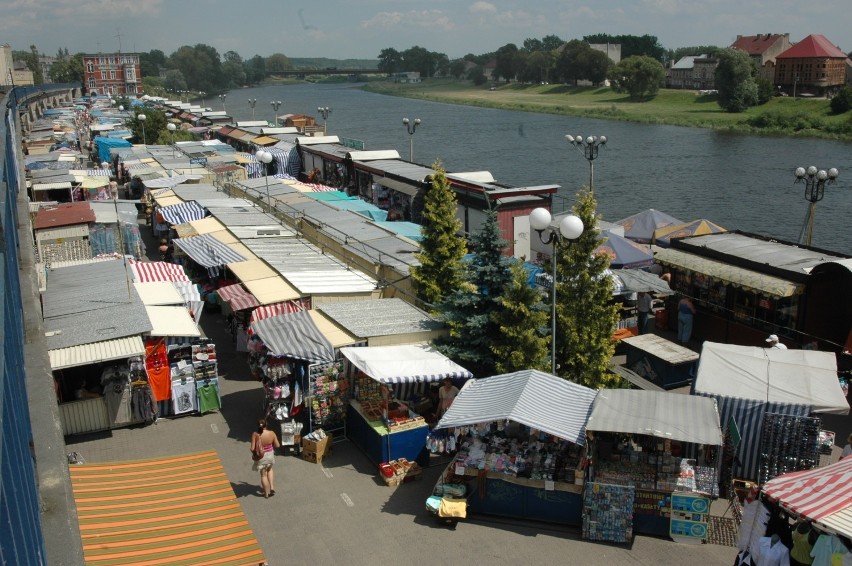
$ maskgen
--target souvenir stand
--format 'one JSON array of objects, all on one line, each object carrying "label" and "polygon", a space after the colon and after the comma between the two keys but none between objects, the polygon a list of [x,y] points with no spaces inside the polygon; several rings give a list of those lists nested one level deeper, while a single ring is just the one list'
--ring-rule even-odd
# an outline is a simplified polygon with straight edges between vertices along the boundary
[{"label": "souvenir stand", "polygon": [[622,343],[626,345],[626,365],[629,369],[650,382],[664,389],[670,389],[689,384],[694,378],[699,355],[692,350],[654,334],[643,334],[622,339]]},{"label": "souvenir stand", "polygon": [[345,347],[339,350],[350,364],[346,374],[352,376],[353,394],[348,405],[346,420],[347,437],[361,449],[375,465],[403,458],[425,466],[428,456],[426,441],[429,430],[426,420],[411,409],[410,400],[424,392],[429,383],[439,382],[447,377],[459,381],[468,380],[472,374],[429,346],[421,345]]},{"label": "souvenir stand", "polygon": [[[600,390],[594,402],[586,428],[589,465],[586,472],[587,515],[596,517],[597,523],[589,530],[595,540],[612,540],[606,534],[617,534],[620,529],[632,526],[633,532],[661,536],[669,535],[672,527],[672,509],[678,510],[678,503],[698,494],[703,501],[718,496],[718,469],[721,452],[722,435],[715,403],[712,399],[663,392],[634,390]],[[696,525],[696,531],[707,528]]]},{"label": "souvenir stand", "polygon": [[[819,437],[819,426],[812,417],[822,414],[849,414],[849,406],[837,376],[836,357],[833,353],[803,350],[785,350],[707,342],[703,344],[700,360],[692,390],[695,395],[710,397],[718,402],[721,427],[734,430],[741,441],[728,459],[733,461],[731,469],[723,469],[722,486],[728,485],[733,480],[763,481],[781,473],[812,467],[818,461],[812,454],[816,441],[808,443],[786,441],[782,438],[797,428],[803,433],[798,439]],[[761,469],[775,468],[775,473],[761,475]],[[781,468],[773,463],[785,463]]]},{"label": "souvenir stand", "polygon": [[458,492],[457,485],[465,484],[470,511],[580,526],[582,514],[583,470],[585,463],[585,424],[597,392],[535,369],[523,371],[468,381],[435,428],[450,430],[450,442],[458,451],[434,489],[434,495]]}]

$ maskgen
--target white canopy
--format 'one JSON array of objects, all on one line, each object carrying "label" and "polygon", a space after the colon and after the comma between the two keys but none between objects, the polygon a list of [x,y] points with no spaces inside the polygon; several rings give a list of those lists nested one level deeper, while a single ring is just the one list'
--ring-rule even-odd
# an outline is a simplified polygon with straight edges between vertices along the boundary
[{"label": "white canopy", "polygon": [[585,387],[537,370],[525,370],[517,372],[468,381],[435,428],[449,428],[507,419],[517,422],[580,445],[585,444],[585,425],[597,392]]},{"label": "white canopy", "polygon": [[341,354],[351,361],[358,369],[374,379],[383,383],[403,383],[440,381],[446,377],[455,378],[471,378],[472,374],[430,346],[420,345],[402,345],[400,346],[363,347],[344,347],[340,349]]},{"label": "white canopy", "polygon": [[202,336],[196,324],[191,317],[187,308],[183,306],[146,306],[146,311],[153,328],[150,332],[151,336],[197,337]]},{"label": "white canopy", "polygon": [[704,342],[693,387],[694,393],[776,403],[810,405],[814,413],[849,414],[849,406],[838,381],[836,359],[834,353],[805,350],[785,350]]}]

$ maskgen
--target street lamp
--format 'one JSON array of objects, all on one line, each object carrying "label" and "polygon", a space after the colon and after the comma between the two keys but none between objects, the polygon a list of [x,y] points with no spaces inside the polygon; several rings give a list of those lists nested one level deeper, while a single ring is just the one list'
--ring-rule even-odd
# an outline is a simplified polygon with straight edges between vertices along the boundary
[{"label": "street lamp", "polygon": [[319,114],[323,117],[324,123],[324,128],[323,132],[325,136],[327,132],[327,123],[328,117],[332,110],[330,107],[318,107],[317,110]]},{"label": "street lamp", "polygon": [[801,244],[804,237],[806,246],[811,246],[815,216],[815,209],[816,203],[823,199],[825,185],[834,183],[839,174],[838,168],[831,168],[828,170],[819,170],[814,166],[810,166],[806,169],[803,167],[798,167],[795,171],[796,183],[803,182],[805,185],[805,199],[810,203],[807,217],[800,233],[799,242]]},{"label": "street lamp", "polygon": [[[569,246],[572,241],[579,238],[583,232],[584,226],[582,220],[573,214],[565,216],[557,226],[551,224],[552,220],[551,212],[544,208],[535,208],[529,216],[530,227],[537,232],[541,241],[546,245],[552,245],[552,270],[551,293],[552,297],[551,328],[551,373],[556,375],[556,296],[557,282],[556,277],[557,253],[558,245],[567,240]],[[549,232],[546,240],[543,235],[545,229]]]},{"label": "street lamp", "polygon": [[273,156],[270,152],[263,150],[257,151],[255,156],[257,160],[264,164],[264,174],[266,182],[267,205],[271,207],[271,201],[269,192],[268,173],[268,164],[272,162]]},{"label": "street lamp", "polygon": [[202,108],[205,108],[206,106],[205,98],[204,98],[207,93],[203,91],[199,91],[198,94],[200,97],[202,101]]},{"label": "street lamp", "polygon": [[223,111],[226,111],[225,106],[225,100],[227,96],[227,94],[219,94],[218,96],[222,103]]},{"label": "street lamp", "polygon": [[417,118],[411,122],[406,116],[402,121],[409,135],[409,161],[413,163],[413,136],[417,128],[421,123],[421,119]]},{"label": "street lamp", "polygon": [[147,143],[145,131],[145,122],[146,118],[147,118],[145,114],[141,113],[137,115],[137,120],[141,123],[143,134],[143,145],[147,145]]},{"label": "street lamp", "polygon": [[607,143],[607,136],[589,136],[584,139],[582,135],[573,136],[571,135],[566,135],[565,138],[570,143],[588,160],[590,168],[589,179],[589,191],[594,194],[594,161],[598,156],[599,149]]},{"label": "street lamp", "polygon": [[256,120],[255,119],[255,107],[257,102],[257,98],[253,99],[249,98],[248,102],[252,110],[252,121]]},{"label": "street lamp", "polygon": [[166,126],[171,135],[171,139],[173,152],[173,157],[175,157],[175,150],[174,133],[176,129],[176,125],[174,123],[170,122]]},{"label": "street lamp", "polygon": [[277,116],[277,112],[281,105],[282,105],[282,101],[278,100],[276,101],[270,101],[270,105],[272,106],[274,113],[274,118],[273,123],[276,127],[278,125]]}]

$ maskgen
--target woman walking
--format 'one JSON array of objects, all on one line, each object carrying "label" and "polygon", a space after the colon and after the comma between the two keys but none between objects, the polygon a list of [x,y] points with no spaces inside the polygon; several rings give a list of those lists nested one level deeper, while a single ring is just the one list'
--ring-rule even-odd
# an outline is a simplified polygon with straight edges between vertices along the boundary
[{"label": "woman walking", "polygon": [[274,473],[273,469],[275,459],[274,450],[280,446],[279,440],[275,432],[267,428],[266,419],[258,419],[258,430],[252,434],[251,447],[252,454],[262,451],[262,457],[258,460],[254,461],[253,468],[255,471],[259,471],[261,486],[265,499],[275,495],[274,482]]},{"label": "woman walking", "polygon": [[693,303],[689,297],[683,297],[678,304],[678,340],[682,345],[686,346],[690,340],[693,326],[693,320],[696,309]]}]

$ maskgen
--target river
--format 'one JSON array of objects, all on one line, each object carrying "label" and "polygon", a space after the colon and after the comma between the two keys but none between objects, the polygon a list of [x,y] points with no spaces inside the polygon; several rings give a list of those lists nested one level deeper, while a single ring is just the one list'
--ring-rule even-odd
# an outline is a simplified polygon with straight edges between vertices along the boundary
[{"label": "river", "polygon": [[[560,184],[562,200],[555,208],[569,207],[578,188],[589,183],[589,164],[582,155],[564,139],[565,134],[604,135],[609,139],[594,163],[594,186],[602,219],[613,222],[642,210],[656,208],[684,221],[705,217],[730,230],[737,229],[793,242],[798,240],[809,204],[804,197],[804,185],[795,183],[795,167],[814,165],[822,169],[837,167],[841,173],[836,183],[826,187],[824,200],[817,204],[813,246],[852,256],[852,229],[848,228],[852,210],[852,143],[812,139],[793,139],[722,133],[704,129],[639,124],[462,106],[367,93],[350,84],[332,85],[306,84],[249,88],[228,92],[224,107],[237,120],[250,120],[253,112],[247,100],[256,98],[255,118],[271,120],[274,114],[269,101],[282,100],[278,114],[295,113],[318,116],[317,106],[331,106],[327,133],[363,141],[369,150],[396,149],[405,160],[409,153],[409,136],[402,123],[402,117],[423,120],[413,137],[414,161],[428,166],[440,158],[448,172],[489,170],[498,182],[516,186]],[[221,106],[220,99],[205,101],[216,110]]]}]

